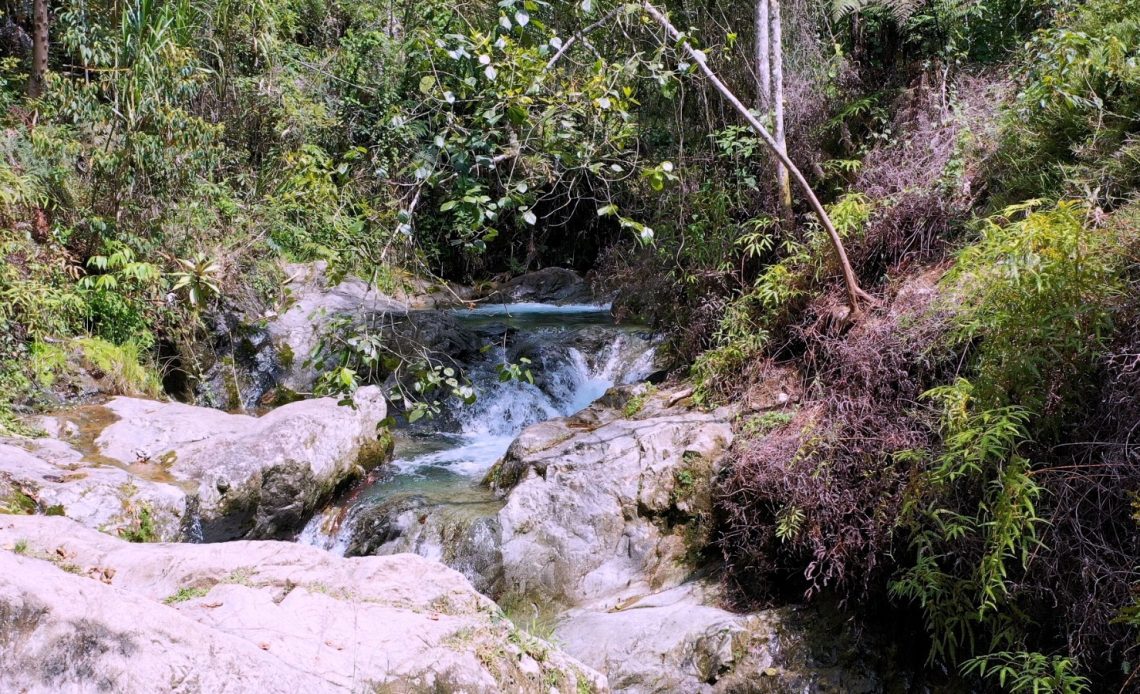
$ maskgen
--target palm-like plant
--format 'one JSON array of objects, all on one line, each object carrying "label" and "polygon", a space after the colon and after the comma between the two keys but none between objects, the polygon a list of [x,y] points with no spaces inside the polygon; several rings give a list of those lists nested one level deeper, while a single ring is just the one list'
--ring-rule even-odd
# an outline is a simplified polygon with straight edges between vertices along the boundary
[{"label": "palm-like plant", "polygon": [[192,259],[177,259],[178,264],[184,269],[170,274],[176,281],[171,291],[177,292],[185,290],[188,303],[196,311],[211,298],[220,294],[218,277],[221,269],[219,264],[202,254],[198,254]]}]

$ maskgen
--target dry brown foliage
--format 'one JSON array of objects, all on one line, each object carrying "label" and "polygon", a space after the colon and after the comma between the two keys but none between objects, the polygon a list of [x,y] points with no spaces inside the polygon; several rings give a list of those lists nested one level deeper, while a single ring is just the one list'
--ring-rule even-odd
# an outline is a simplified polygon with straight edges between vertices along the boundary
[{"label": "dry brown foliage", "polygon": [[[961,75],[950,85],[934,69],[923,72],[898,98],[892,109],[895,116],[891,129],[898,136],[867,153],[853,187],[876,205],[863,236],[850,244],[850,258],[867,282],[907,267],[928,263],[943,255],[956,230],[968,218],[984,191],[979,186],[983,163],[998,139],[992,131],[995,115],[1008,88],[1000,78],[989,75]],[[946,92],[956,93],[952,104]]]},{"label": "dry brown foliage", "polygon": [[[809,596],[826,587],[837,587],[847,596],[862,597],[886,584],[882,579],[895,568],[892,560],[894,524],[906,489],[919,470],[914,459],[894,454],[936,447],[931,414],[918,398],[946,366],[934,349],[942,333],[943,320],[930,309],[939,267],[904,283],[889,306],[871,314],[843,335],[829,322],[817,320],[800,328],[812,379],[805,401],[791,422],[769,433],[749,436],[747,422],[718,488],[718,512],[722,530],[721,543],[732,587],[743,597],[762,599],[789,579],[803,586]],[[829,314],[826,304],[810,312],[817,316]]]}]

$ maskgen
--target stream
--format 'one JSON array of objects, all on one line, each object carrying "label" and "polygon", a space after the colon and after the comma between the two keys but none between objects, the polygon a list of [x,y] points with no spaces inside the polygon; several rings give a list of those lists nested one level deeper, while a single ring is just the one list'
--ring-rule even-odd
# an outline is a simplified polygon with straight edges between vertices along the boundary
[{"label": "stream", "polygon": [[[655,342],[642,326],[614,326],[608,305],[561,305],[521,303],[492,305],[450,312],[483,342],[483,351],[462,369],[479,396],[473,404],[448,406],[440,416],[396,429],[394,460],[311,520],[298,537],[298,542],[318,546],[340,555],[414,553],[449,564],[469,577],[481,591],[494,590],[484,568],[494,562],[483,554],[497,551],[495,515],[503,505],[480,481],[525,427],[548,419],[577,413],[603,395],[610,386],[640,382],[653,372]],[[498,365],[519,362],[525,357],[534,380],[500,380]]]}]

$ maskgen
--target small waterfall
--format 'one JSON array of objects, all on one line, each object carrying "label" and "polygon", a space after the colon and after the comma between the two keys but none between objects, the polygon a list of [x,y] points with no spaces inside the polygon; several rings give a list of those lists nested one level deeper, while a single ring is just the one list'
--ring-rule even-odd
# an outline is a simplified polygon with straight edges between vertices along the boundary
[{"label": "small waterfall", "polygon": [[[641,382],[653,371],[654,343],[647,336],[609,323],[608,307],[517,304],[456,312],[486,333],[490,346],[476,362],[465,365],[465,372],[479,396],[473,405],[453,407],[437,420],[426,423],[436,431],[398,431],[396,454],[387,476],[317,515],[296,539],[300,542],[321,547],[338,554],[381,554],[411,552],[441,560],[468,575],[482,591],[489,588],[483,568],[493,561],[486,552],[497,552],[497,525],[489,522],[502,504],[478,483],[526,425],[576,413],[598,399],[613,385]],[[500,380],[498,366],[506,362],[517,363],[525,356],[534,380]]]}]

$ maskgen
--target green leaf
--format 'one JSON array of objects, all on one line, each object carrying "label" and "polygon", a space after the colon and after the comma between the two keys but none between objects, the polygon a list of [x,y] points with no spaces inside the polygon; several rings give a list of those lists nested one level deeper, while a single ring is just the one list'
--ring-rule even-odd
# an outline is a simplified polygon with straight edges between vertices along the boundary
[{"label": "green leaf", "polygon": [[426,75],[421,78],[419,85],[420,92],[426,94],[430,93],[436,84],[436,80],[434,76],[430,75]]}]

